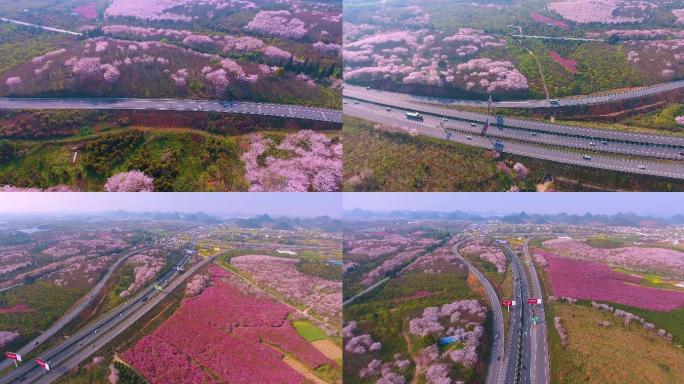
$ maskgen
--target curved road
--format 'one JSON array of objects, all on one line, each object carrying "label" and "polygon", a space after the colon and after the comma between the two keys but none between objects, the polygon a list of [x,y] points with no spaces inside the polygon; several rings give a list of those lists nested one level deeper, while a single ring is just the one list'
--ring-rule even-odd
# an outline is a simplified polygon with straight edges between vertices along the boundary
[{"label": "curved road", "polygon": [[[684,88],[684,79],[647,86],[629,89],[609,92],[599,95],[588,95],[560,98],[558,99],[559,107],[570,106],[577,106],[601,104],[617,102],[651,96]],[[381,92],[385,95],[397,99],[401,99],[411,101],[418,103],[430,103],[453,106],[486,107],[487,101],[455,99],[414,95],[396,92],[386,91],[370,90],[374,92]],[[538,108],[550,108],[550,104],[548,100],[534,99],[529,100],[507,101],[493,101],[491,106],[501,108],[529,109]],[[356,92],[361,91],[366,91],[365,87],[355,85],[345,84],[345,89]]]},{"label": "curved road", "polygon": [[[19,383],[50,383],[69,371],[115,338],[131,326],[139,319],[160,302],[172,291],[188,277],[209,262],[214,260],[217,254],[196,264],[186,272],[180,273],[177,269],[172,269],[158,279],[151,285],[126,303],[121,305],[100,319],[83,328],[58,345],[40,354],[41,358],[50,364],[51,370],[46,373],[33,360],[27,361],[0,379],[0,384]],[[179,265],[183,266],[189,261],[190,257],[186,255]],[[154,288],[155,284],[163,286],[165,290],[159,291]]]},{"label": "curved road", "polygon": [[[678,179],[684,179],[684,165],[681,161],[673,162],[664,162],[648,160],[636,160],[610,157],[606,156],[592,156],[591,160],[585,160],[581,153],[565,150],[555,149],[514,141],[505,141],[504,152],[522,156],[586,167],[598,168],[608,170]],[[439,118],[426,115],[422,121],[408,120],[404,115],[385,111],[385,109],[376,105],[363,103],[356,104],[351,102],[344,105],[344,114],[379,123],[415,131],[416,133],[437,138],[454,141],[464,144],[492,150],[492,143],[487,139],[475,134],[464,132],[453,132],[447,136],[444,129],[439,127],[442,122]],[[491,132],[497,128],[490,128]]]},{"label": "curved road", "polygon": [[494,319],[493,324],[493,340],[491,353],[487,371],[486,384],[496,384],[503,383],[504,377],[503,377],[505,365],[504,352],[504,342],[505,338],[504,329],[503,316],[499,299],[497,294],[492,285],[485,276],[459,253],[458,248],[467,240],[460,240],[453,248],[454,253],[462,260],[467,267],[477,278],[486,290],[490,301]]},{"label": "curved road", "polygon": [[174,111],[186,111],[215,112],[233,114],[243,114],[282,117],[336,123],[342,124],[342,111],[329,109],[280,104],[233,101],[188,100],[178,99],[146,99],[124,98],[86,98],[74,99],[68,98],[64,99],[44,98],[0,98],[0,110],[63,109],[110,110]]},{"label": "curved road", "polygon": [[[34,339],[15,352],[23,357],[35,349],[44,342],[53,336],[69,323],[82,313],[93,301],[112,274],[117,267],[129,257],[135,253],[151,248],[149,247],[142,248],[133,250],[123,255],[112,264],[105,275],[99,281],[87,294],[80,302],[67,313],[56,321],[47,329]],[[14,365],[13,360],[5,359],[0,363],[0,371]]]},{"label": "curved road", "polygon": [[[530,134],[533,132],[551,134],[560,136],[581,138],[599,141],[604,140],[609,142],[624,143],[631,143],[677,149],[679,151],[684,150],[684,137],[668,136],[663,135],[623,132],[619,131],[549,123],[542,121],[527,120],[511,117],[503,117],[503,128],[522,131]],[[412,100],[407,100],[407,95],[396,94],[383,91],[360,89],[356,88],[352,89],[345,87],[343,94],[344,98],[372,103],[386,107],[397,108],[407,111],[415,111],[439,117],[443,117],[480,124],[484,124],[489,118],[492,130],[500,128],[495,120],[483,113],[459,110],[432,104],[426,104]]]}]

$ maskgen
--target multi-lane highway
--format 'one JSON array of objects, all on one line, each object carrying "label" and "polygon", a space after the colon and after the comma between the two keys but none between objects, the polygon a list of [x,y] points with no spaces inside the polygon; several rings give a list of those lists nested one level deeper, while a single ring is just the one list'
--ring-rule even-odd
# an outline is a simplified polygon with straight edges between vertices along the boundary
[{"label": "multi-lane highway", "polygon": [[[558,107],[579,106],[614,103],[629,100],[653,96],[677,90],[684,88],[684,79],[648,86],[602,93],[599,95],[593,95],[577,96],[558,99]],[[395,92],[385,91],[381,91],[383,95],[396,99],[400,99],[417,103],[429,103],[447,106],[486,107],[488,101],[465,100],[413,95]],[[540,108],[551,108],[550,100],[534,99],[530,100],[508,101],[493,101],[491,106],[499,108],[531,109]],[[345,84],[345,91],[360,92],[369,91],[364,87],[349,84]]]},{"label": "multi-lane highway", "polygon": [[[680,160],[666,162],[646,159],[636,159],[617,157],[611,157],[604,155],[593,155],[587,160],[580,149],[568,149],[552,148],[527,142],[522,142],[515,140],[503,139],[505,152],[513,154],[579,166],[678,179],[684,179],[684,162]],[[344,111],[345,115],[356,117],[375,122],[403,128],[409,131],[413,130],[419,134],[450,140],[477,147],[489,149],[494,148],[491,141],[474,133],[469,123],[455,121],[451,119],[445,123],[439,116],[425,115],[422,120],[407,120],[404,110],[354,100],[344,105]],[[668,151],[664,148],[653,149],[655,151]],[[492,127],[488,132],[492,132],[499,129]],[[445,128],[450,128],[450,133],[445,132]],[[664,156],[665,152],[658,152],[660,156]],[[598,146],[606,146],[599,142]],[[607,146],[612,146],[617,144],[611,143]]]},{"label": "multi-lane highway", "polygon": [[[56,321],[38,336],[20,349],[16,351],[19,355],[24,356],[36,349],[44,342],[52,337],[60,331],[65,326],[79,316],[95,299],[99,294],[102,288],[111,276],[114,271],[129,257],[134,254],[148,249],[147,246],[142,248],[136,248],[118,258],[109,268],[106,273],[100,280],[88,293],[80,302],[67,313]],[[4,359],[0,364],[0,371],[1,371],[13,365],[12,360]]]},{"label": "multi-lane highway", "polygon": [[[546,324],[544,307],[542,303],[541,305],[534,305],[534,313],[538,318],[537,324],[532,326],[530,330],[531,336],[531,359],[529,368],[530,372],[530,384],[546,384],[550,383],[550,374],[548,349],[547,328]],[[542,299],[543,297],[539,280],[536,270],[529,252],[529,237],[525,239],[523,250],[524,248],[525,263],[528,267],[532,284],[532,294],[537,298]]]},{"label": "multi-lane highway", "polygon": [[525,352],[529,353],[527,348],[529,335],[526,331],[526,321],[530,318],[526,316],[526,299],[529,295],[525,273],[522,267],[512,251],[504,242],[501,247],[510,263],[514,278],[513,287],[513,296],[509,299],[515,301],[516,305],[512,306],[510,310],[510,314],[509,335],[505,358],[505,374],[503,383],[510,384],[529,383],[529,381],[524,381],[523,378],[527,356]]},{"label": "multi-lane highway", "polygon": [[42,110],[73,109],[98,110],[130,110],[153,111],[198,111],[282,117],[336,123],[342,124],[342,112],[338,110],[293,105],[235,101],[186,100],[182,99],[146,99],[124,98],[93,98],[75,99],[69,98],[63,99],[41,98],[0,98],[0,110],[27,110],[38,109]]},{"label": "multi-lane highway", "polygon": [[[133,298],[108,313],[96,321],[89,324],[72,335],[68,339],[56,346],[40,354],[40,358],[50,364],[51,371],[46,372],[33,361],[26,361],[16,369],[0,379],[0,384],[13,383],[50,383],[69,371],[126,330],[161,301],[188,277],[205,265],[215,259],[216,255],[198,262],[185,273],[173,268],[160,277],[151,285]],[[192,257],[185,255],[178,265],[183,268]],[[155,284],[164,288],[161,291],[155,288]]]},{"label": "multi-lane highway", "polygon": [[490,360],[488,366],[486,381],[487,384],[499,384],[504,382],[505,355],[504,350],[505,335],[504,330],[503,316],[499,298],[493,286],[485,276],[459,253],[458,248],[467,240],[462,240],[453,247],[453,251],[462,261],[466,265],[470,272],[474,274],[486,290],[491,305],[491,309],[493,313],[493,330],[491,336],[492,340]]},{"label": "multi-lane highway", "polygon": [[[606,141],[610,143],[631,143],[656,147],[671,148],[680,151],[684,150],[684,137],[679,137],[618,131],[559,124],[554,124],[541,121],[528,120],[511,117],[503,117],[503,124],[499,126],[496,120],[486,114],[454,109],[442,106],[416,101],[414,96],[364,88],[344,86],[343,96],[349,100],[363,101],[367,103],[373,103],[385,107],[396,108],[406,111],[414,111],[439,117],[452,119],[475,123],[481,126],[489,120],[492,125],[491,130],[502,128],[506,130],[514,130],[527,132],[529,136],[533,133],[580,138],[596,141]],[[600,150],[600,146],[595,149]]]}]

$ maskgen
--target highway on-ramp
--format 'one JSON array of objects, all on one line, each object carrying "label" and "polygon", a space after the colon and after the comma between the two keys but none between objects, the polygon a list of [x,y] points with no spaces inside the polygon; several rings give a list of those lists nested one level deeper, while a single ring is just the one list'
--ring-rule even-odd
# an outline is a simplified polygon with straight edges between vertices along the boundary
[{"label": "highway on-ramp", "polygon": [[214,112],[230,114],[239,114],[256,115],[291,118],[342,124],[342,111],[338,110],[293,105],[236,101],[187,100],[183,99],[147,99],[125,98],[65,98],[61,99],[47,98],[0,98],[0,110],[52,110],[69,109],[92,110],[130,110],[153,111],[181,111]]},{"label": "highway on-ramp", "polygon": [[459,253],[458,248],[467,240],[461,240],[453,247],[453,251],[464,263],[472,274],[474,274],[486,290],[491,305],[491,309],[493,313],[493,330],[490,360],[488,366],[486,380],[486,384],[496,384],[503,383],[504,377],[505,360],[504,347],[505,336],[504,329],[503,316],[499,298],[494,288],[484,275]]},{"label": "highway on-ramp", "polygon": [[[641,87],[607,92],[596,95],[587,95],[562,98],[558,98],[558,107],[573,106],[585,106],[599,104],[606,104],[653,96],[668,92],[679,90],[684,88],[684,79]],[[487,107],[488,100],[470,100],[414,95],[403,93],[388,91],[381,91],[381,93],[392,99],[411,101],[417,103],[429,103],[447,106]],[[492,106],[498,108],[532,109],[539,108],[550,108],[550,100],[536,99],[529,100],[503,101],[493,101]],[[375,90],[368,90],[364,87],[347,83],[344,90],[380,92]]]},{"label": "highway on-ramp", "polygon": [[[81,314],[96,298],[105,284],[112,274],[127,258],[136,253],[150,248],[148,247],[136,248],[119,257],[109,268],[104,276],[100,280],[87,294],[83,299],[78,302],[76,306],[52,324],[38,336],[15,352],[23,357],[37,348],[44,342],[52,337],[56,334],[65,326]],[[13,360],[5,359],[0,363],[0,371],[4,370],[10,366],[14,365]]]},{"label": "highway on-ramp", "polygon": [[[582,153],[574,151],[550,148],[529,143],[510,140],[501,140],[505,145],[504,152],[517,155],[580,166],[616,171],[678,179],[684,179],[684,161],[673,161],[667,162],[644,159],[639,160],[601,155],[594,155],[588,160],[584,158]],[[349,102],[343,106],[345,115],[356,117],[370,121],[402,128],[410,132],[414,131],[418,134],[454,141],[464,144],[487,149],[493,149],[493,143],[488,139],[459,129],[464,124],[455,122],[446,123],[446,127],[454,129],[449,135],[445,131],[442,119],[427,115],[421,120],[408,120],[403,113],[394,111],[386,111],[385,107],[367,103]]]}]

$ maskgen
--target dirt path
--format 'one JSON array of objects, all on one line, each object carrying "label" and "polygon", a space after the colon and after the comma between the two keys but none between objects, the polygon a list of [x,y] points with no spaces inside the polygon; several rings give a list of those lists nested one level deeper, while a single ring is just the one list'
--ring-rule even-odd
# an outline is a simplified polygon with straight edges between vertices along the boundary
[{"label": "dirt path", "polygon": [[546,100],[550,100],[550,97],[547,85],[545,79],[543,71],[540,63],[537,57],[534,53],[534,52],[529,49],[526,49],[533,58],[534,59],[538,69],[542,82],[546,98]]},{"label": "dirt path", "polygon": [[330,340],[325,339],[323,340],[318,340],[311,343],[315,348],[325,356],[332,360],[338,360],[342,358],[342,350]]},{"label": "dirt path", "polygon": [[316,384],[327,384],[326,382],[312,373],[310,369],[300,362],[286,355],[283,360],[286,364],[301,374],[308,380]]},{"label": "dirt path", "polygon": [[420,376],[420,367],[418,364],[415,356],[408,336],[404,330],[402,330],[402,335],[407,346],[407,348],[409,355],[411,359],[414,363],[415,367],[414,375],[411,381],[411,384],[418,384]]}]

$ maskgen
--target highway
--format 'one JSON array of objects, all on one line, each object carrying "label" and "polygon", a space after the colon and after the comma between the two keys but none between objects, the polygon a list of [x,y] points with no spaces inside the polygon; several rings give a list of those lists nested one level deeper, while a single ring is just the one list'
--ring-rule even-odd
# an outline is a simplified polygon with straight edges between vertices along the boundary
[{"label": "highway", "polygon": [[[538,323],[531,328],[531,359],[529,367],[530,369],[530,384],[550,384],[550,374],[548,349],[547,328],[545,317],[544,305],[535,305],[535,314],[539,319]],[[526,237],[523,249],[524,249],[525,263],[527,264],[532,282],[532,292],[535,298],[543,299],[540,282],[536,270],[529,252],[529,244],[530,238]]]},{"label": "highway", "polygon": [[75,36],[82,36],[82,33],[75,32],[62,29],[38,25],[8,18],[0,17],[0,21],[11,23],[13,24],[25,26],[37,28],[47,31],[70,35]]},{"label": "highway", "polygon": [[[99,319],[84,327],[59,344],[40,354],[39,357],[50,364],[51,370],[47,373],[31,359],[0,379],[0,384],[13,383],[50,383],[55,380],[86,359],[115,338],[131,326],[160,302],[189,276],[208,263],[214,260],[217,254],[201,261],[185,272],[180,272],[174,268],[168,271],[136,296],[108,313]],[[184,267],[190,260],[191,256],[186,254],[178,265]],[[153,285],[159,285],[163,287],[162,291],[157,290]]]},{"label": "highway", "polygon": [[529,295],[525,273],[519,261],[507,244],[503,244],[501,247],[510,263],[514,278],[513,289],[513,296],[508,299],[516,301],[516,305],[511,307],[510,314],[509,335],[505,358],[505,374],[503,383],[509,384],[528,383],[530,382],[523,379],[525,374],[524,366],[529,366],[527,362],[529,358],[529,349],[525,347],[529,344],[529,334],[526,330],[528,316],[526,316],[526,300]]},{"label": "highway", "polygon": [[[507,140],[501,140],[505,145],[504,152],[512,154],[586,167],[631,173],[680,179],[684,179],[684,165],[682,161],[663,162],[645,159],[639,160],[599,155],[592,155],[590,160],[584,159],[582,153],[577,150],[564,150],[540,146],[522,142]],[[361,102],[351,101],[344,105],[344,114],[379,123],[402,128],[408,131],[414,130],[418,134],[429,136],[487,149],[493,149],[492,141],[471,132],[470,128],[466,129],[463,123],[451,121],[447,122],[445,126],[452,129],[451,133],[447,134],[442,126],[443,122],[441,118],[425,115],[422,121],[407,119],[403,111],[392,110],[386,111],[387,107]],[[499,129],[492,127],[488,132],[492,132]]]},{"label": "highway", "polygon": [[35,109],[44,110],[76,109],[87,110],[130,110],[153,111],[191,111],[270,116],[336,123],[340,124],[343,122],[342,111],[329,109],[292,105],[235,101],[224,101],[169,99],[104,98],[67,98],[63,99],[45,98],[0,98],[0,110],[31,110]]},{"label": "highway", "polygon": [[486,384],[498,384],[504,382],[505,355],[504,350],[505,335],[504,330],[503,316],[500,301],[494,288],[484,275],[460,254],[458,248],[467,240],[462,240],[455,245],[453,249],[454,252],[477,278],[485,289],[489,298],[493,315],[493,325],[491,353],[487,371]]},{"label": "highway", "polygon": [[[684,88],[684,80],[677,80],[669,82],[656,84],[648,86],[608,92],[597,95],[590,95],[567,97],[558,99],[558,107],[593,105],[620,102],[627,100],[653,96],[664,93],[677,90]],[[402,93],[386,91],[370,90],[373,92],[380,92],[389,97],[399,99],[411,101],[418,103],[427,103],[454,106],[487,107],[487,100],[480,101],[476,100],[452,99],[448,98],[413,95]],[[539,99],[531,99],[529,100],[503,101],[493,101],[491,106],[499,108],[516,108],[521,109],[550,108],[550,104],[549,100]],[[357,85],[345,84],[345,90],[356,93],[360,91],[366,91],[366,88]]]},{"label": "highway", "polygon": [[[48,328],[35,338],[18,350],[13,352],[19,353],[22,357],[28,354],[40,346],[44,342],[52,337],[60,331],[65,326],[81,314],[95,299],[99,294],[102,288],[115,270],[129,257],[136,253],[149,249],[149,247],[135,249],[123,255],[111,265],[104,276],[100,280],[75,307],[72,307],[70,311],[56,321]],[[13,360],[5,359],[0,363],[0,371],[14,365]]]},{"label": "highway", "polygon": [[[503,117],[503,129],[523,131],[530,135],[534,132],[567,137],[581,138],[594,141],[606,141],[610,143],[629,143],[675,149],[679,152],[684,150],[684,137],[625,132],[619,131],[549,123],[541,121],[528,120],[511,117]],[[350,86],[345,86],[343,96],[347,99],[355,100],[408,111],[414,111],[442,118],[454,119],[483,125],[489,119],[492,126],[490,130],[499,129],[496,119],[481,113],[453,109],[441,105],[428,104],[424,101],[416,100],[416,96]]]}]

